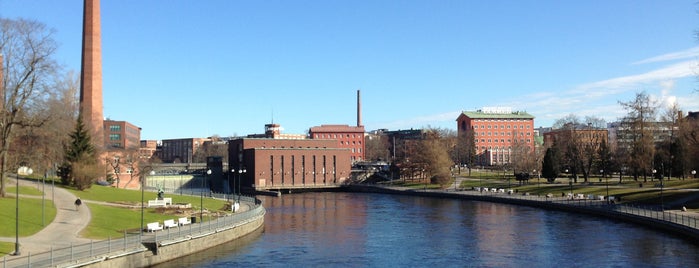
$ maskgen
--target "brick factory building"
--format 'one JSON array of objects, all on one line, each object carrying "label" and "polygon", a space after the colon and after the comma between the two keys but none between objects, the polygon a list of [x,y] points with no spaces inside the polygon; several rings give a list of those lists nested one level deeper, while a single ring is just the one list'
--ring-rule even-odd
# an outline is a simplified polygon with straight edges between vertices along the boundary
[{"label": "brick factory building", "polygon": [[238,173],[238,179],[234,176],[233,180],[241,180],[237,182],[230,182],[230,185],[240,184],[243,189],[264,190],[302,188],[312,188],[335,187],[342,183],[349,178],[351,170],[350,150],[345,148],[339,148],[336,140],[292,139],[252,138],[242,138],[229,141],[229,168],[236,170],[244,169],[245,173]]},{"label": "brick factory building", "polygon": [[365,130],[363,126],[335,125],[323,125],[310,128],[309,135],[311,139],[327,139],[336,140],[338,148],[346,148],[351,151],[350,162],[362,161],[365,157]]},{"label": "brick factory building", "polygon": [[487,107],[476,111],[465,111],[461,113],[457,119],[457,131],[460,136],[467,131],[473,131],[478,165],[499,165],[511,163],[513,150],[514,146],[526,146],[533,150],[535,149],[534,116],[522,111],[514,111],[510,108]]},{"label": "brick factory building", "polygon": [[356,109],[357,109],[356,113],[357,119],[356,126],[342,125],[324,125],[312,127],[309,130],[309,137],[312,139],[328,139],[337,140],[339,148],[346,148],[350,150],[350,160],[352,163],[364,160],[365,158],[365,129],[362,123],[361,102],[361,94],[360,90],[357,90],[356,97],[357,104]]}]

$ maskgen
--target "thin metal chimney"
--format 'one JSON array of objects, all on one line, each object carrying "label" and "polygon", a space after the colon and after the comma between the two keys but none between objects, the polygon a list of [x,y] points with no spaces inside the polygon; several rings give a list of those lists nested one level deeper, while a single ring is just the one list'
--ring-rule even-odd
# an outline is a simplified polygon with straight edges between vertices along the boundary
[{"label": "thin metal chimney", "polygon": [[360,90],[357,90],[357,127],[358,127],[362,126],[361,113],[361,103]]}]

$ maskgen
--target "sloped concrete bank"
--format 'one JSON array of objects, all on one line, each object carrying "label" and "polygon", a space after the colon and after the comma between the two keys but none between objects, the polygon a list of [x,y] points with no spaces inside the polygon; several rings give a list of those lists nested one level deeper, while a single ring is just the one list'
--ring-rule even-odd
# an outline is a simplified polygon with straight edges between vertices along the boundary
[{"label": "sloped concrete bank", "polygon": [[174,260],[181,257],[199,252],[207,249],[240,238],[257,230],[264,227],[264,217],[265,211],[238,225],[232,226],[193,236],[171,240],[166,240],[155,242],[144,242],[144,250],[110,258],[106,258],[98,262],[85,265],[77,265],[84,267],[111,268],[132,267],[146,267]]},{"label": "sloped concrete bank", "polygon": [[603,217],[637,224],[675,234],[694,243],[699,243],[699,229],[665,220],[622,212],[610,209],[610,206],[584,206],[568,204],[561,202],[511,198],[505,196],[491,195],[482,195],[477,192],[462,191],[458,192],[434,191],[426,191],[410,189],[393,188],[368,185],[347,185],[343,188],[349,192],[377,193],[403,195],[458,199],[489,202],[528,206],[546,209],[571,212]]}]

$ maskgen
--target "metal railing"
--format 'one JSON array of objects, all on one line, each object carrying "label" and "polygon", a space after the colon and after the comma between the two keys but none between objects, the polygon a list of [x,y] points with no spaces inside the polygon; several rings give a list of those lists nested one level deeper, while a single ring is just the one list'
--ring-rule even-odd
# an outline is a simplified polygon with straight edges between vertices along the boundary
[{"label": "metal railing", "polygon": [[253,197],[241,196],[240,201],[253,204],[248,211],[230,214],[207,221],[170,228],[164,230],[153,232],[125,233],[123,238],[94,241],[84,244],[79,244],[61,248],[53,248],[49,251],[36,254],[29,253],[25,256],[10,259],[6,256],[0,259],[0,267],[79,267],[109,259],[147,251],[146,243],[156,243],[162,246],[181,242],[237,227],[263,216],[266,212],[259,199]]},{"label": "metal railing", "polygon": [[[659,207],[645,206],[630,204],[615,204],[606,199],[584,197],[580,198],[574,197],[577,195],[551,196],[530,195],[526,193],[512,193],[497,191],[477,191],[472,189],[468,190],[456,190],[452,189],[445,192],[463,195],[469,195],[475,197],[481,196],[514,200],[524,200],[532,202],[544,202],[554,204],[561,206],[568,206],[627,216],[634,216],[656,221],[666,224],[671,224],[693,229],[699,232],[699,218],[697,215],[679,211],[668,211],[664,210]],[[430,192],[435,190],[426,190]],[[437,190],[443,192],[445,190]]]}]

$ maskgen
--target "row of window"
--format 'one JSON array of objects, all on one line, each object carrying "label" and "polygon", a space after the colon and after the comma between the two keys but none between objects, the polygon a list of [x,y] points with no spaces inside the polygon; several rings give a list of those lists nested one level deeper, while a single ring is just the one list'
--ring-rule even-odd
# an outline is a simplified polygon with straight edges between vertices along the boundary
[{"label": "row of window", "polygon": [[[347,142],[341,141],[340,140],[340,144],[343,145],[350,145],[350,141],[345,141]],[[351,144],[353,145],[357,145],[357,144],[361,145],[361,141],[352,141]]]},{"label": "row of window", "polygon": [[513,118],[499,119],[495,119],[489,118],[491,119],[475,119],[472,121],[479,122],[510,122],[527,121],[531,121],[531,119],[519,119]]},{"label": "row of window", "polygon": [[120,132],[121,130],[121,126],[119,125],[111,125],[109,126],[110,132]]},{"label": "row of window", "polygon": [[[512,128],[517,129],[517,126],[515,125],[500,125],[499,128],[502,129],[510,129]],[[498,129],[498,125],[487,125],[487,128],[490,129]],[[479,125],[473,125],[473,129],[478,129],[479,127]],[[480,125],[480,129],[485,129],[486,127],[486,125]],[[525,127],[525,125],[519,125],[519,129],[524,129]],[[526,129],[530,129],[530,125],[526,125]]]},{"label": "row of window", "polygon": [[[338,134],[316,134],[315,136],[320,139],[336,139],[338,138]],[[361,138],[362,136],[363,135],[353,134],[345,134],[346,136],[346,138]],[[342,135],[344,134],[339,134],[340,138],[342,138]]]},{"label": "row of window", "polygon": [[[490,143],[496,143],[500,142],[501,143],[505,143],[505,139],[487,139],[487,142]],[[486,141],[486,139],[479,139],[481,140],[476,139],[475,142],[478,143],[485,143]],[[512,143],[512,139],[507,139],[507,143]],[[524,143],[525,141],[524,139],[520,139],[519,141],[520,143]],[[527,143],[531,143],[531,139],[527,139],[526,141]],[[516,138],[514,141],[517,142]]]},{"label": "row of window", "polygon": [[[510,132],[500,132],[499,134],[502,136],[509,136],[511,135],[509,134],[516,135],[516,133]],[[498,134],[498,132],[487,132],[487,136],[497,136]],[[486,136],[486,132],[480,132],[480,136]],[[525,135],[525,132],[519,132],[520,137]],[[526,132],[527,137],[532,135],[532,132]],[[478,132],[474,132],[474,136],[478,136],[479,133]]]},{"label": "row of window", "polygon": [[512,146],[482,146],[481,145],[480,150],[484,151],[487,150],[494,151],[492,150],[499,151],[512,150]]}]

